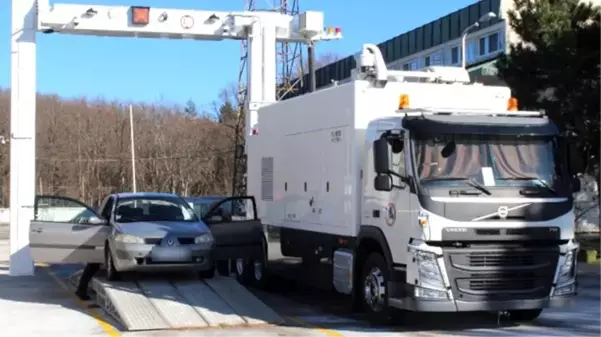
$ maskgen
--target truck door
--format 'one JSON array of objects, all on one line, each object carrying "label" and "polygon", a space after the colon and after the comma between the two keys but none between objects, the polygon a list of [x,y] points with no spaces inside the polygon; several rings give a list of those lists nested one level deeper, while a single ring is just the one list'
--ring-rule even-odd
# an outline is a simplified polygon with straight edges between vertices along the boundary
[{"label": "truck door", "polygon": [[257,260],[261,261],[263,256],[264,238],[264,233],[260,218],[258,220],[255,199],[251,196],[243,196],[226,198],[212,205],[203,218],[203,222],[205,222],[210,229],[215,241],[215,260],[234,260],[240,258]]},{"label": "truck door", "polygon": [[[407,242],[410,236],[410,231],[411,225],[417,221],[417,214],[412,210],[413,206],[411,203],[411,186],[403,181],[398,177],[392,176],[394,184],[403,187],[393,189],[390,193],[390,202],[387,206],[384,218],[385,222],[383,227],[383,231],[386,237],[390,239],[393,238],[399,242]],[[390,145],[391,153],[391,170],[404,177],[409,177],[411,174],[410,170],[411,164],[409,153],[410,149],[408,134],[407,132],[402,131],[400,136],[403,141],[403,147],[393,144]],[[393,258],[403,256],[405,247],[403,245],[391,244],[390,247]],[[401,262],[396,260],[393,262]]]},{"label": "truck door", "polygon": [[37,262],[54,263],[102,263],[104,259],[104,245],[110,231],[110,227],[96,212],[93,208],[77,200],[60,196],[36,196],[34,207],[34,218],[30,224],[30,250],[32,259]]}]

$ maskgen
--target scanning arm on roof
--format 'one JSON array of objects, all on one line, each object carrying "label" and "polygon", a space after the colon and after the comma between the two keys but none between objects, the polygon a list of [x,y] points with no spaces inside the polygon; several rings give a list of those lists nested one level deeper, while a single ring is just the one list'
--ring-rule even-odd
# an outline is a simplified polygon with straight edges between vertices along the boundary
[{"label": "scanning arm on roof", "polygon": [[388,81],[403,82],[425,82],[469,84],[470,80],[469,73],[465,69],[458,67],[435,66],[431,67],[427,67],[419,71],[402,71],[388,70],[384,59],[380,50],[377,45],[371,44],[364,44],[361,51],[355,55],[356,65],[356,78],[360,80],[373,80],[376,87],[384,87]]},{"label": "scanning arm on roof", "polygon": [[373,78],[375,81],[377,86],[385,86],[388,81],[388,70],[382,55],[378,47],[373,44],[364,44],[361,52],[355,55],[355,57],[357,68],[357,79],[364,79]]}]

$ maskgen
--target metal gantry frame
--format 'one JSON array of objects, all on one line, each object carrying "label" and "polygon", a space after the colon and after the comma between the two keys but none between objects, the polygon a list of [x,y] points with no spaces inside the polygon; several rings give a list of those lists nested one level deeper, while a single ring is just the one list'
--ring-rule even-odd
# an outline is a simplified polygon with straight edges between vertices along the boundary
[{"label": "metal gantry frame", "polygon": [[248,97],[245,120],[245,136],[250,136],[257,123],[257,112],[260,107],[276,102],[276,41],[310,43],[314,41],[340,39],[340,35],[328,35],[323,28],[323,14],[319,12],[307,12],[294,17],[275,12],[254,12],[246,11],[234,12],[155,8],[135,6],[112,6],[81,4],[51,4],[49,0],[11,0],[11,78],[10,187],[10,276],[34,275],[34,267],[29,251],[29,240],[30,222],[34,217],[35,188],[36,82],[36,32],[99,36],[179,39],[191,39],[203,41],[244,40],[248,41],[247,93]]},{"label": "metal gantry frame", "polygon": [[[244,125],[246,112],[245,112],[247,96],[246,91],[247,87],[246,82],[246,69],[248,54],[248,50],[246,41],[242,41],[241,46],[241,54],[239,76],[238,80],[237,111],[237,120],[234,132],[234,152],[232,186],[232,196],[241,196],[246,194],[246,170],[247,160],[245,152],[245,142]],[[297,42],[292,43],[287,41],[282,41],[277,43],[277,52],[276,61],[280,72],[276,68],[277,76],[277,84],[276,99],[279,100],[291,91],[293,91],[297,82],[302,80],[302,72],[295,73],[298,67],[302,70],[302,60],[301,43]],[[273,0],[272,10],[279,13],[296,17],[300,13],[299,8],[299,0]],[[256,0],[244,0],[244,7],[246,11],[257,11]],[[293,81],[296,76],[297,79]]]}]

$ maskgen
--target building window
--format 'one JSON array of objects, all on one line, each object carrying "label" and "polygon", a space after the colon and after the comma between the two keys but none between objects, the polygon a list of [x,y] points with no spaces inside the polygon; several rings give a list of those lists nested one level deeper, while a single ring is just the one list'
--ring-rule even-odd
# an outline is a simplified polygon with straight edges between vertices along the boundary
[{"label": "building window", "polygon": [[456,46],[451,49],[451,64],[454,65],[459,64],[461,60],[460,47],[458,46]]},{"label": "building window", "polygon": [[480,38],[479,41],[478,56],[484,56],[498,52],[502,49],[502,37],[499,32],[496,32]]},{"label": "building window", "polygon": [[475,61],[477,54],[477,44],[475,40],[468,40],[466,46],[466,63],[470,63],[474,61]]},{"label": "building window", "polygon": [[416,70],[418,68],[417,61],[418,60],[413,60],[409,62],[408,62],[403,65],[403,70]]},{"label": "building window", "polygon": [[430,57],[430,63],[432,66],[436,66],[444,64],[443,63],[443,57],[442,52],[443,51],[432,54]]},{"label": "building window", "polygon": [[488,36],[488,53],[493,53],[499,50],[500,49],[499,38],[499,34],[498,32]]},{"label": "building window", "polygon": [[487,37],[483,37],[479,39],[479,54],[477,55],[481,56],[486,55],[486,47]]},{"label": "building window", "polygon": [[424,59],[424,66],[426,67],[430,66],[431,60],[430,56],[426,56]]}]

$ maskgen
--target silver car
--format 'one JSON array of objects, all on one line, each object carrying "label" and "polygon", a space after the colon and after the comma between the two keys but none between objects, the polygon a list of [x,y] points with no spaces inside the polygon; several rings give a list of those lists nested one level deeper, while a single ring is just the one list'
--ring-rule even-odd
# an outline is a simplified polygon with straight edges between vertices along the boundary
[{"label": "silver car", "polygon": [[153,271],[191,269],[198,271],[204,277],[210,277],[214,274],[211,256],[214,241],[209,229],[196,215],[191,207],[179,196],[162,193],[122,193],[113,195],[105,203],[103,210],[107,208],[105,216],[112,228],[109,236],[105,262],[108,279],[117,279],[120,272],[133,271]]},{"label": "silver car", "polygon": [[[36,196],[34,207],[34,218],[31,222],[29,250],[34,261],[56,264],[67,263],[98,263],[106,265],[109,279],[117,279],[122,271],[146,271],[155,272],[186,269],[198,271],[201,277],[212,277],[214,273],[214,260],[238,260],[250,262],[264,260],[266,255],[266,244],[261,223],[257,216],[255,200],[249,196],[224,198],[216,202],[200,219],[186,201],[177,195],[162,193],[120,193],[107,196],[97,210],[77,200],[68,197],[42,195]],[[249,205],[244,216],[229,216],[224,210],[232,209],[241,204]]]}]

